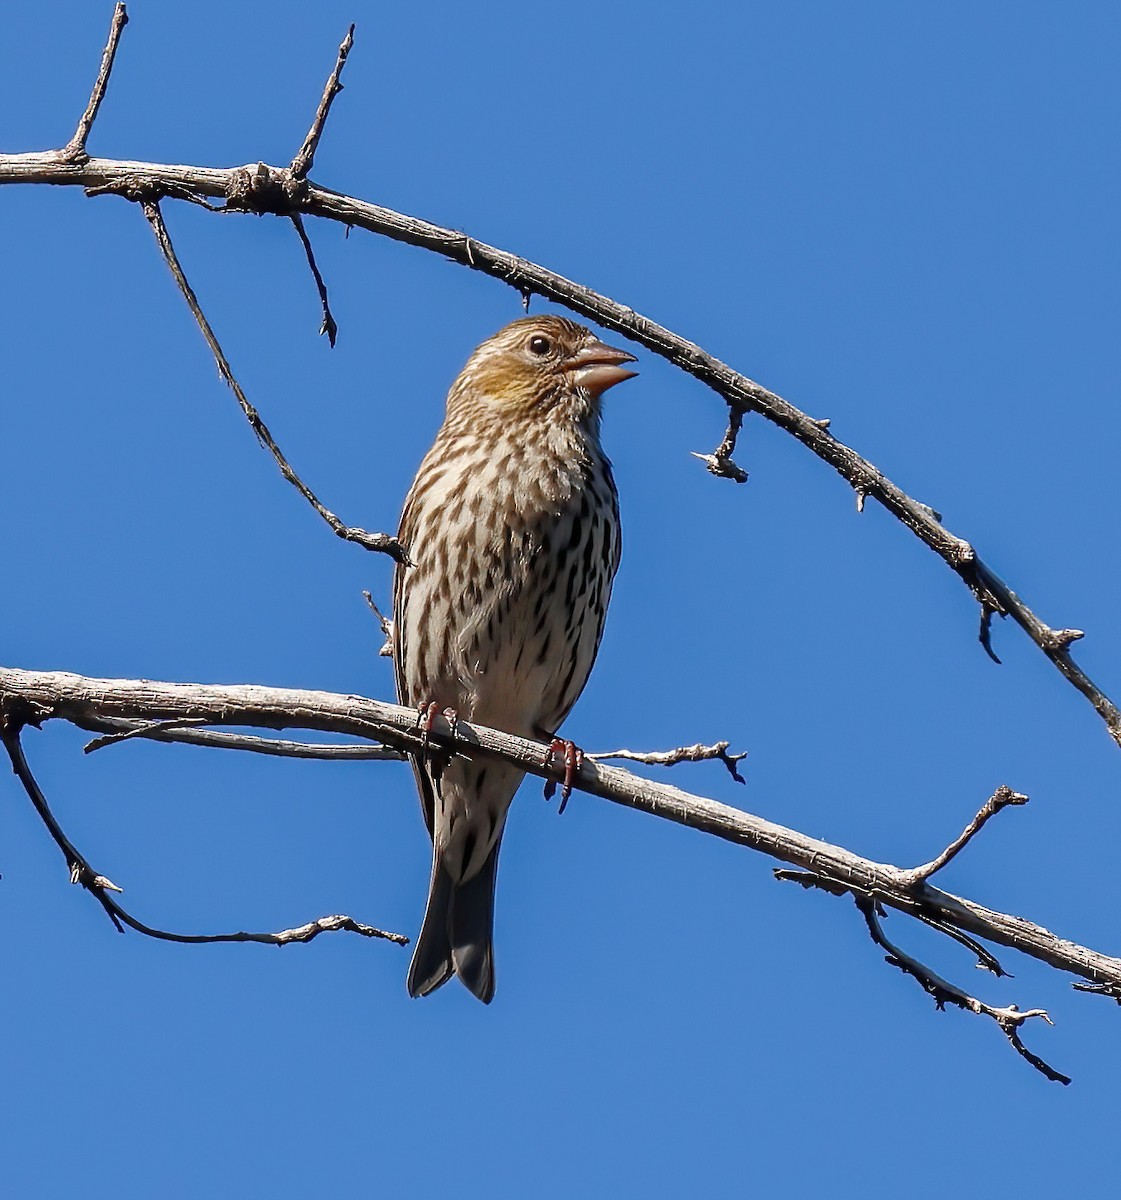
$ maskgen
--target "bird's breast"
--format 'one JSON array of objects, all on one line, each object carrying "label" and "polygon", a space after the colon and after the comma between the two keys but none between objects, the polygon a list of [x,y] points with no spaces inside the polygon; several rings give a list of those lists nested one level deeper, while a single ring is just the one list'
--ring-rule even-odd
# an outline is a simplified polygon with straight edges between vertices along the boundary
[{"label": "bird's breast", "polygon": [[457,448],[438,455],[439,442],[423,465],[406,505],[401,534],[417,566],[403,571],[397,592],[399,690],[404,703],[437,700],[467,717],[527,736],[556,729],[586,682],[599,642],[619,552],[617,501],[609,464],[597,447],[579,446],[562,455],[511,442],[484,449],[465,438]]}]

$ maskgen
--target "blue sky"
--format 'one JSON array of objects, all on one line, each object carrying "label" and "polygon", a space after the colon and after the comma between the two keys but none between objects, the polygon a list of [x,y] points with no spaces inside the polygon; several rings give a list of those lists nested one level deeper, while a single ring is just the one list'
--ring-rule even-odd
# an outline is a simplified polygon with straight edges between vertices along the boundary
[{"label": "blue sky", "polygon": [[[350,20],[358,39],[312,175],[321,183],[471,233],[605,292],[685,334],[817,417],[945,519],[1049,622],[1088,631],[1077,657],[1116,699],[1121,692],[1121,576],[1117,541],[1120,18],[1114,5],[965,4],[591,5],[169,4],[137,0],[91,148],[98,155],[225,166],[292,157]],[[1029,1070],[989,1022],[935,1007],[870,944],[852,905],[774,882],[766,859],[577,794],[563,818],[527,784],[511,814],[498,889],[498,998],[486,1009],[455,985],[422,1002],[405,996],[408,951],[336,935],[303,947],[173,947],[115,933],[92,901],[68,886],[58,854],[12,780],[0,784],[0,953],[4,968],[0,1179],[8,1195],[58,1197],[85,1183],[115,1197],[253,1195],[740,1195],[827,1178],[834,1197],[879,1192],[1044,1195],[1102,1185],[1117,1103],[1118,1011],[1030,960],[1004,955],[1014,980],[982,977],[964,954],[893,917],[888,932],[989,1001],[1048,1007],[1057,1026],[1028,1028],[1027,1042],[1076,1081],[1064,1090]],[[737,458],[752,474],[744,487],[711,478],[689,454],[719,442],[725,413],[713,393],[642,352],[640,379],[610,394],[604,433],[623,499],[624,559],[599,665],[566,730],[587,749],[728,739],[750,752],[743,789],[712,763],[663,777],[886,862],[929,859],[1000,782],[1029,793],[938,879],[943,886],[1109,953],[1121,951],[1121,754],[1090,709],[1014,626],[996,623],[997,668],[976,645],[977,608],[946,567],[873,503],[858,517],[849,487],[793,440],[749,417]],[[335,540],[257,447],[163,267],[142,214],[123,200],[30,186],[0,190],[5,585],[0,591],[0,662],[95,675],[304,686],[392,697],[392,677],[360,591],[388,596],[389,562]],[[440,419],[445,390],[474,344],[522,311],[515,292],[436,257],[331,225],[309,226],[342,331],[329,351],[299,245],[285,223],[165,206],[182,261],[250,397],[306,481],[350,523],[387,529]],[[141,919],[186,931],[283,928],[335,910],[413,935],[423,910],[429,855],[408,772],[400,765],[299,763],[132,742],[85,759],[81,734],[53,724],[25,745],[65,827]],[[29,151],[66,142],[89,93],[112,5],[45,0],[5,11],[0,46],[0,148]]]}]

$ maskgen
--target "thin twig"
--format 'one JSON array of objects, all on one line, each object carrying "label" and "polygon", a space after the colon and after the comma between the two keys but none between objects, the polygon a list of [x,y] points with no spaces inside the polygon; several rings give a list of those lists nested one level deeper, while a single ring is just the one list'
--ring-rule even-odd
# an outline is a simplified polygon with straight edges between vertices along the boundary
[{"label": "thin twig", "polygon": [[273,933],[239,932],[224,934],[196,935],[179,934],[151,927],[133,916],[112,897],[111,892],[121,893],[122,889],[104,876],[96,872],[69,839],[55,817],[28,763],[22,745],[20,723],[7,711],[0,709],[0,736],[16,775],[48,831],[65,858],[72,883],[79,884],[97,900],[117,930],[123,933],[125,926],[154,939],[184,944],[203,944],[233,942],[253,942],[276,945],[309,941],[322,932],[347,931],[404,945],[410,940],[402,934],[381,930],[343,915],[326,916],[302,926]]},{"label": "thin twig", "polygon": [[[909,907],[900,905],[895,907],[969,949],[977,959],[977,967],[988,971],[998,977],[1013,977],[987,948],[938,914],[925,908],[920,901]],[[811,871],[780,869],[772,871],[776,880],[798,883],[805,890],[822,890],[834,896],[854,896],[866,894],[863,890],[816,873]]]},{"label": "thin twig", "polygon": [[730,406],[728,425],[723,439],[713,454],[705,454],[698,452],[690,452],[697,458],[703,462],[710,473],[719,477],[732,479],[736,483],[746,483],[749,477],[747,472],[738,466],[731,458],[743,423],[744,412],[741,408]]},{"label": "thin twig", "polygon": [[87,161],[86,143],[106,91],[117,49],[123,30],[128,21],[125,3],[118,2],[115,7],[107,43],[103,53],[98,74],[88,103],[78,123],[74,134],[61,153],[62,158],[69,163]]},{"label": "thin twig", "polygon": [[319,294],[323,316],[319,333],[327,335],[331,348],[335,348],[338,328],[330,308],[326,286],[318,267],[310,240],[306,232],[302,219],[298,213],[290,213],[290,219],[300,239]]},{"label": "thin twig", "polygon": [[160,734],[206,724],[205,719],[191,718],[181,718],[172,720],[132,724],[127,728],[122,728],[94,739],[83,748],[83,752],[88,754],[106,747],[139,737],[144,738],[159,738]]},{"label": "thin twig", "polygon": [[293,178],[297,180],[305,179],[313,164],[315,153],[334,99],[343,89],[340,79],[341,73],[353,44],[355,25],[351,24],[347,34],[340,45],[335,66],[325,86],[314,118],[303,144],[292,161],[289,169]]},{"label": "thin twig", "polygon": [[168,743],[176,743],[256,753],[269,756],[321,760],[403,761],[408,757],[404,752],[385,745],[319,744],[221,731],[189,728],[190,723],[181,721],[153,722],[136,722],[103,719],[84,723],[80,726],[92,732],[95,728],[109,731],[109,736],[96,737],[83,747],[83,752],[88,754],[130,738],[136,737]]},{"label": "thin twig", "polygon": [[1074,990],[1090,994],[1101,995],[1111,998],[1121,1006],[1121,985],[1106,982],[1096,983],[1090,983],[1074,982],[1072,986]]},{"label": "thin twig", "polygon": [[694,762],[718,760],[724,764],[734,780],[744,785],[745,781],[737,769],[737,764],[747,757],[747,752],[728,754],[729,741],[721,741],[712,745],[696,744],[676,748],[666,751],[639,752],[626,749],[618,749],[608,752],[589,753],[585,757],[594,761],[625,760],[660,766],[671,767],[683,762]]},{"label": "thin twig", "polygon": [[969,950],[977,959],[976,967],[1002,978],[1014,978],[1013,974],[1006,970],[995,956],[977,940],[919,908],[910,914],[933,929],[957,942]]},{"label": "thin twig", "polygon": [[372,594],[367,590],[363,590],[362,594],[371,610],[378,621],[382,633],[386,640],[379,650],[379,656],[392,658],[393,653],[393,622],[382,613],[373,599]]},{"label": "thin twig", "polygon": [[1002,784],[985,803],[957,838],[952,842],[934,859],[905,873],[908,884],[911,888],[917,888],[958,855],[980,831],[988,821],[1005,807],[1028,804],[1028,796],[1016,792]]},{"label": "thin twig", "polygon": [[347,526],[332,512],[325,507],[289,465],[262,419],[249,401],[233,373],[228,361],[183,272],[167,230],[158,200],[142,200],[143,211],[152,227],[162,254],[215,359],[220,374],[234,393],[246,417],[262,445],[270,451],[284,476],[312,506],[340,538],[360,544],[368,550],[388,553],[396,562],[405,563],[407,558],[398,540],[384,533],[370,533],[363,529]]},{"label": "thin twig", "polygon": [[1071,1080],[1024,1046],[1018,1030],[1030,1018],[1040,1018],[1048,1024],[1053,1024],[1046,1010],[1034,1009],[1023,1011],[1013,1004],[1003,1008],[991,1006],[950,983],[890,941],[884,933],[873,896],[854,894],[854,899],[865,920],[872,940],[886,951],[886,961],[913,978],[932,996],[938,1009],[942,1010],[948,1002],[975,1014],[988,1016],[995,1021],[1017,1052],[1049,1080],[1068,1085]]}]

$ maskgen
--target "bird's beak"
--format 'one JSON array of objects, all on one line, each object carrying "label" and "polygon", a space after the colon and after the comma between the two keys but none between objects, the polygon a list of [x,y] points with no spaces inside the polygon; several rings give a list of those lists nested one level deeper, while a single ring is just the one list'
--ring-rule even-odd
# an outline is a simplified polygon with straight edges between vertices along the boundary
[{"label": "bird's beak", "polygon": [[621,364],[637,361],[633,355],[597,340],[586,343],[566,361],[565,368],[572,372],[576,385],[597,397],[612,386],[635,376],[637,372],[625,369]]}]

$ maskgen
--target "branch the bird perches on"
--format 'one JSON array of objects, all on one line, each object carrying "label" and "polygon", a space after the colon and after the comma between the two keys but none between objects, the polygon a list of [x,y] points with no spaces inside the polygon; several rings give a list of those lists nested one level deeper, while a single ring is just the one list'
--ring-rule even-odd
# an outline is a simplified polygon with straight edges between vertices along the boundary
[{"label": "branch the bird perches on", "polygon": [[[197,742],[203,725],[317,731],[358,738],[366,749],[414,750],[426,739],[445,752],[500,758],[546,780],[555,772],[543,745],[460,720],[453,729],[443,717],[436,717],[431,731],[420,732],[412,709],[353,695],[279,688],[93,679],[67,673],[0,669],[0,731],[11,756],[24,728],[59,718],[94,733],[119,735],[124,728],[163,741]],[[980,966],[998,976],[1005,974],[997,959],[975,939],[1014,949],[1060,970],[1078,975],[1093,990],[1121,1001],[1121,960],[1068,941],[1023,918],[1001,913],[933,887],[928,879],[963,848],[1002,807],[1026,803],[1022,795],[1001,787],[948,849],[923,866],[909,869],[879,863],[730,806],[594,762],[588,756],[574,779],[576,789],[766,854],[798,870],[777,872],[778,877],[854,899],[865,915],[888,907],[933,927],[968,948]],[[949,984],[940,989],[929,982],[937,976],[910,971],[942,1006],[946,999],[997,1021],[1019,1051],[1031,1060],[1018,1041],[1018,1026],[1030,1016],[1044,1016],[1041,1010],[1026,1010],[1011,1025],[1010,1008],[993,1009]],[[76,854],[59,841],[72,871]],[[282,743],[294,749],[275,751],[299,756],[298,743]],[[87,886],[96,874],[85,864],[89,877],[75,880]],[[26,789],[31,792],[25,773],[16,769]],[[100,737],[87,750],[106,744]]]}]

